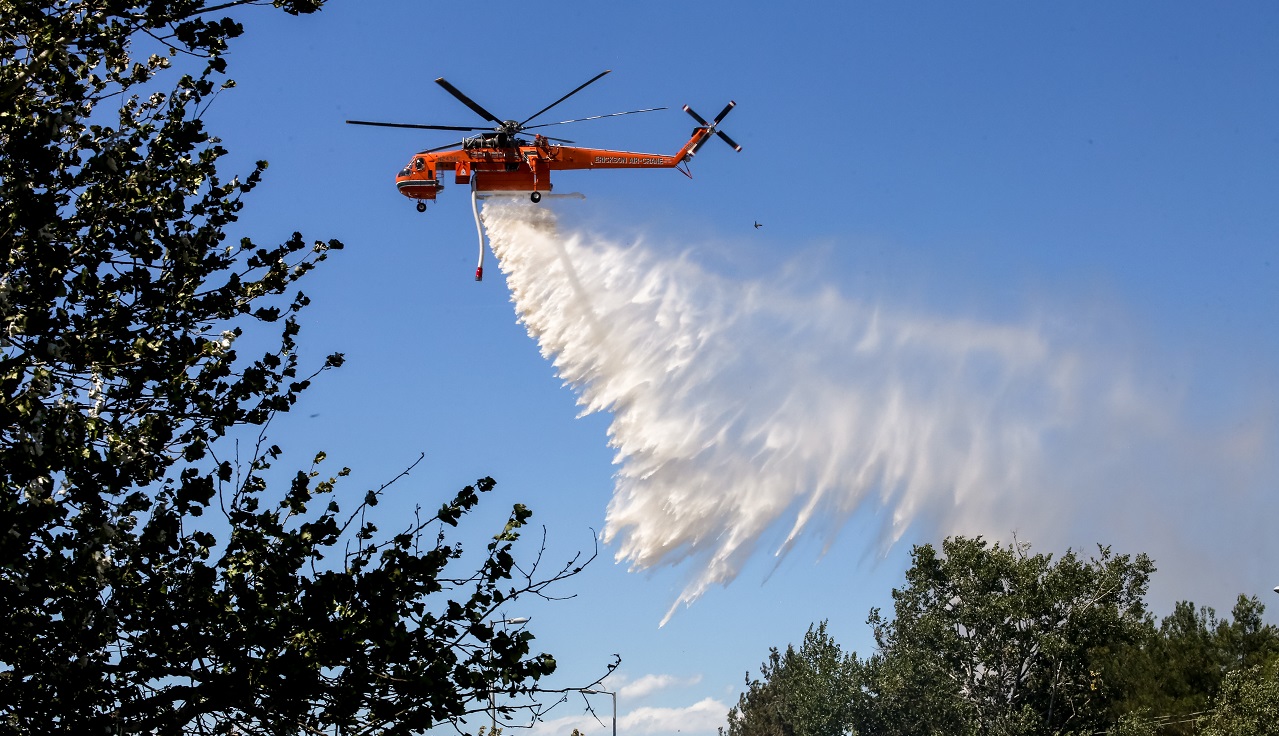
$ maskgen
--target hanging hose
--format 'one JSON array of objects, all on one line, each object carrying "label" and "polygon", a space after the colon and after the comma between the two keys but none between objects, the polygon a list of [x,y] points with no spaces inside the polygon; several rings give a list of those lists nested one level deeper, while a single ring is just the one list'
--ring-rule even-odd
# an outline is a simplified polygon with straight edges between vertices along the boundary
[{"label": "hanging hose", "polygon": [[475,277],[475,281],[482,281],[484,255],[485,249],[484,234],[478,209],[477,196],[477,182],[478,172],[472,172],[471,179],[471,202],[477,228],[477,232],[479,243],[479,257]]}]

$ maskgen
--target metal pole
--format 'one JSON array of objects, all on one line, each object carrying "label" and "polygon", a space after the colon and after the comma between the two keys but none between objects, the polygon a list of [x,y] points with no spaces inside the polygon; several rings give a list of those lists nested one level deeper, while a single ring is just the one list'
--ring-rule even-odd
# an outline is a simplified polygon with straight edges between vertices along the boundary
[{"label": "metal pole", "polygon": [[616,692],[597,690],[582,690],[581,692],[585,694],[607,694],[611,696],[612,700],[613,715],[612,716],[612,736],[617,736],[617,696]]},{"label": "metal pole", "polygon": [[[491,684],[489,695],[490,702],[491,724],[490,731],[488,736],[493,736],[496,729],[496,719],[495,696],[494,688]],[[527,623],[530,619],[527,617],[515,617],[517,618],[505,619],[493,622],[494,625],[521,625]],[[492,643],[490,638],[488,645],[490,652],[490,660],[492,660]],[[476,213],[477,223],[477,230],[479,225],[478,212]],[[483,246],[482,234],[481,236],[481,250]]]}]

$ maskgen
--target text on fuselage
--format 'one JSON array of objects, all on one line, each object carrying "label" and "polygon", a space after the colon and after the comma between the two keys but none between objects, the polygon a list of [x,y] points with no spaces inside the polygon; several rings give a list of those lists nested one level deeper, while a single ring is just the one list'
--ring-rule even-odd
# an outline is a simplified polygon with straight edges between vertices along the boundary
[{"label": "text on fuselage", "polygon": [[593,164],[619,164],[642,165],[667,165],[667,159],[662,157],[638,157],[616,156],[595,156]]}]

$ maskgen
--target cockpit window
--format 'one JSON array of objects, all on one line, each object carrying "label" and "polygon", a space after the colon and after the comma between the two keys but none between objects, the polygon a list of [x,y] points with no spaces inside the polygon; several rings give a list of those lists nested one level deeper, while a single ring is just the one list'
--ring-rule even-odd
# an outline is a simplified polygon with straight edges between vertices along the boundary
[{"label": "cockpit window", "polygon": [[419,171],[423,170],[425,168],[425,164],[424,159],[418,158],[414,160],[414,168]]},{"label": "cockpit window", "polygon": [[398,176],[403,177],[410,175],[411,171],[410,167],[407,166],[399,172]]}]

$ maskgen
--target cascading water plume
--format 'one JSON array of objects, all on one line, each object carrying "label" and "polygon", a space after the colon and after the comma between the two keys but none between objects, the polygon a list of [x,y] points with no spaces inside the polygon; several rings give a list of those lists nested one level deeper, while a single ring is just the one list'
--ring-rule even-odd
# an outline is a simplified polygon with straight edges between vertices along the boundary
[{"label": "cascading water plume", "polygon": [[483,218],[521,321],[587,412],[612,412],[609,439],[618,469],[603,536],[634,569],[693,560],[691,579],[671,610],[734,578],[762,540],[775,538],[777,555],[791,548],[807,531],[831,539],[848,518],[866,505],[882,519],[881,545],[897,540],[910,524],[923,520],[943,531],[998,534],[1056,524],[1059,538],[1069,530],[1069,517],[1056,514],[1063,499],[1096,481],[1088,468],[1165,439],[1175,423],[1164,406],[1141,393],[1119,358],[1086,355],[1038,325],[994,324],[966,318],[911,313],[849,298],[829,287],[720,278],[684,258],[665,257],[641,244],[624,246],[585,232],[557,233],[551,211],[523,203],[489,202]]}]

